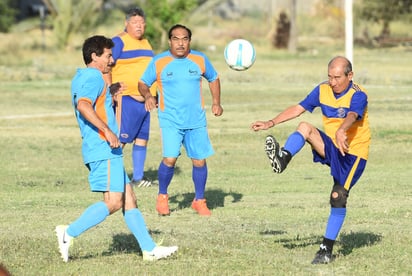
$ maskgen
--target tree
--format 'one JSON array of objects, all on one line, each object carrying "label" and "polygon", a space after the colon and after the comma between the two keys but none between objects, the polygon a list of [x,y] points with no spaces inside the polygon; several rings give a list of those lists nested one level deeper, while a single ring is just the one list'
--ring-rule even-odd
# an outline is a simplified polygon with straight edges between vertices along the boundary
[{"label": "tree", "polygon": [[57,46],[60,49],[68,46],[72,35],[78,32],[87,31],[97,24],[99,21],[100,12],[95,12],[102,9],[102,0],[54,0],[52,1],[45,1],[48,3],[52,2],[54,13],[52,13],[53,19],[53,33],[55,37]]},{"label": "tree", "polygon": [[16,10],[15,9],[11,7],[10,0],[3,0],[1,1],[0,2],[0,32],[8,32],[15,21]]},{"label": "tree", "polygon": [[366,20],[382,24],[382,28],[380,38],[386,38],[390,36],[390,23],[404,15],[410,15],[412,11],[412,0],[363,0],[360,7],[360,16]]},{"label": "tree", "polygon": [[193,10],[198,6],[198,0],[145,0],[143,4],[143,8],[147,17],[146,36],[150,41],[154,48],[160,48],[166,46],[167,36],[167,32],[170,27],[175,24],[180,23]]}]

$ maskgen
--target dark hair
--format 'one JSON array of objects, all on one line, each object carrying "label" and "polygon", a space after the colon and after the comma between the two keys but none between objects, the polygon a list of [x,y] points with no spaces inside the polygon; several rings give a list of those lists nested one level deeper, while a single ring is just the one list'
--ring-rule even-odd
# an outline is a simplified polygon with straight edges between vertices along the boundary
[{"label": "dark hair", "polygon": [[84,41],[82,49],[83,55],[83,59],[86,65],[87,65],[92,62],[92,56],[91,58],[92,53],[94,53],[98,56],[102,55],[104,51],[104,49],[109,49],[113,48],[114,44],[112,40],[109,38],[100,35],[96,35],[88,38]]},{"label": "dark hair", "polygon": [[338,59],[342,59],[346,61],[347,64],[346,64],[344,72],[345,76],[348,76],[349,73],[352,72],[352,65],[349,59],[343,56],[337,56],[333,58],[332,58],[328,64],[328,69],[334,61]]},{"label": "dark hair", "polygon": [[179,24],[176,24],[174,25],[169,29],[168,36],[170,40],[172,36],[172,32],[176,29],[180,28],[185,29],[188,33],[189,40],[191,40],[192,33],[190,29],[187,27],[183,25]]},{"label": "dark hair", "polygon": [[139,16],[144,18],[145,20],[145,14],[143,10],[139,7],[137,7],[129,9],[126,13],[126,20],[128,20],[132,17],[135,16]]}]

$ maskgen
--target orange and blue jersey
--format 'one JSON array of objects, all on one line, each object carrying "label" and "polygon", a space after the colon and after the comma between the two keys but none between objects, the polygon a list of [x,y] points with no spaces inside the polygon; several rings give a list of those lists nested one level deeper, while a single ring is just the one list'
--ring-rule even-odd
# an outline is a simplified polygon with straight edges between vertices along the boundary
[{"label": "orange and blue jersey", "polygon": [[311,113],[316,107],[320,107],[322,114],[324,130],[326,135],[330,137],[335,145],[336,146],[335,134],[338,128],[339,128],[349,112],[355,112],[359,115],[357,121],[347,130],[347,134],[349,146],[349,154],[357,156],[366,160],[368,159],[369,146],[371,137],[369,125],[367,104],[368,106],[368,99],[366,90],[356,83],[351,82],[346,90],[339,94],[335,94],[330,86],[327,82],[324,82],[315,87],[301,103],[299,104]]},{"label": "orange and blue jersey", "polygon": [[[116,65],[112,69],[112,83],[121,82],[126,83],[127,89],[121,93],[123,95],[140,95],[137,86],[139,80],[144,71],[154,55],[154,53],[150,44],[147,39],[143,39],[139,40],[132,37],[126,32],[122,32],[122,33],[112,38],[114,45],[112,49],[112,55]],[[152,95],[156,96],[156,86],[152,86],[151,91]]]},{"label": "orange and blue jersey", "polygon": [[141,78],[141,81],[150,87],[156,80],[158,89],[158,115],[160,127],[174,127],[178,129],[192,129],[206,126],[206,117],[202,92],[202,78],[205,78],[208,82],[212,82],[218,79],[218,74],[207,57],[202,53],[191,49],[189,54],[184,58],[175,58],[168,50],[154,57]]},{"label": "orange and blue jersey", "polygon": [[112,131],[116,134],[118,134],[118,127],[112,105],[112,100],[109,89],[106,84],[100,71],[94,68],[81,68],[83,69],[78,69],[71,83],[71,95],[76,117],[78,122],[82,139],[82,154],[85,165],[92,162],[114,158],[118,157],[122,157],[122,151],[120,147],[118,148],[112,149],[109,144],[103,133],[85,119],[77,109],[78,101],[86,101],[90,103],[101,120],[105,122]]}]

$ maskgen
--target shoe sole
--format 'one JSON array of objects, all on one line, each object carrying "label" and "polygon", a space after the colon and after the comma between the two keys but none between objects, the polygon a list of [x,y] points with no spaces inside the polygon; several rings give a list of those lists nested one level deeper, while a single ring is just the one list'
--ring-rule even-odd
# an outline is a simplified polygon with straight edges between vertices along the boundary
[{"label": "shoe sole", "polygon": [[278,157],[280,149],[279,143],[276,140],[272,135],[270,135],[266,137],[265,146],[265,150],[268,157],[271,163],[272,168],[275,173],[281,173],[282,171],[280,163]]}]

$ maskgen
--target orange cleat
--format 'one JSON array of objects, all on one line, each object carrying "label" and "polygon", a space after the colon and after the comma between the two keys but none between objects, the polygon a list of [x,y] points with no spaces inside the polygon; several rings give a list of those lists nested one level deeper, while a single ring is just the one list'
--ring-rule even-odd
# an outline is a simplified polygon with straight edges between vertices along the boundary
[{"label": "orange cleat", "polygon": [[156,210],[158,211],[159,215],[164,216],[170,215],[170,210],[168,204],[168,195],[166,194],[158,194],[156,205]]},{"label": "orange cleat", "polygon": [[200,215],[203,216],[211,216],[211,212],[208,208],[206,203],[206,199],[200,199],[196,200],[197,199],[193,200],[191,207]]}]

